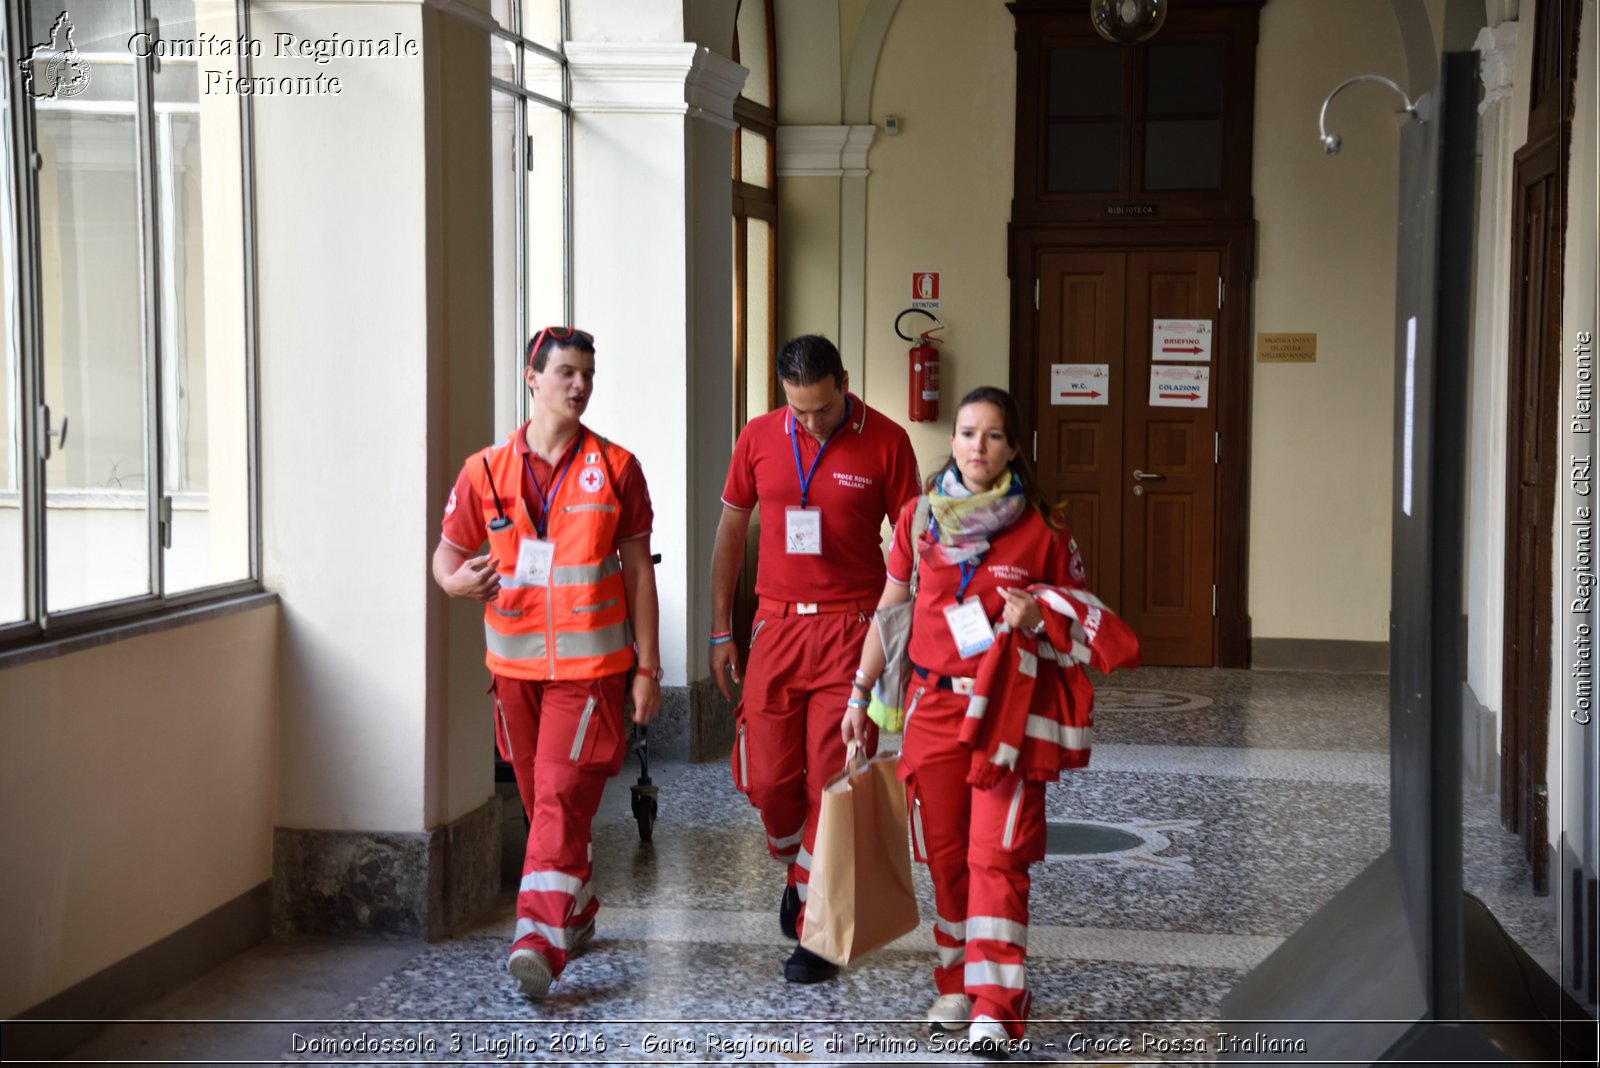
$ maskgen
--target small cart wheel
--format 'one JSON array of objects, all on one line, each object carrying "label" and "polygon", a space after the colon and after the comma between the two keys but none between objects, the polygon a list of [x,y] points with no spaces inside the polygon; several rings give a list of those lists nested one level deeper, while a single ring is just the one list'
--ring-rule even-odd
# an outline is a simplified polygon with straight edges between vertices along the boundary
[{"label": "small cart wheel", "polygon": [[657,801],[654,785],[633,786],[632,810],[639,827],[641,841],[651,841],[653,829],[657,814]]}]

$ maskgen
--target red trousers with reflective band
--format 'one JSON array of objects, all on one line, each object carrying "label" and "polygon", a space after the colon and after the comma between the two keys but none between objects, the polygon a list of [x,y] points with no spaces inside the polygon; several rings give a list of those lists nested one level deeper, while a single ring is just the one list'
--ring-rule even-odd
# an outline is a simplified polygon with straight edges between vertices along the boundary
[{"label": "red trousers with reflective band", "polygon": [[496,745],[502,757],[512,764],[530,827],[516,909],[517,923],[512,950],[531,948],[543,953],[558,976],[566,964],[571,936],[593,918],[600,904],[589,886],[592,871],[591,826],[607,780],[620,769],[626,750],[624,715],[625,673],[594,680],[530,681],[494,676]]},{"label": "red trousers with reflective band", "polygon": [[[822,786],[827,779],[844,768],[845,750],[840,728],[870,617],[866,611],[800,615],[762,608],[753,621],[740,705],[736,712],[736,734],[732,762],[734,782],[760,812],[770,855],[787,865],[786,883],[798,889],[802,906],[799,924],[803,924],[804,908]],[[876,729],[869,729],[869,753],[876,750]]]},{"label": "red trousers with reflective band", "polygon": [[1046,842],[1045,785],[1008,773],[990,790],[977,790],[966,783],[972,755],[956,741],[969,698],[925,685],[924,680],[913,677],[899,774],[908,784],[914,854],[928,865],[935,889],[935,937],[940,959],[933,976],[940,994],[964,993],[973,1003],[973,1019],[983,1016],[1003,1022],[1011,1038],[1022,1038],[1030,1004],[1025,965],[1029,913],[1030,865],[1044,856]]}]

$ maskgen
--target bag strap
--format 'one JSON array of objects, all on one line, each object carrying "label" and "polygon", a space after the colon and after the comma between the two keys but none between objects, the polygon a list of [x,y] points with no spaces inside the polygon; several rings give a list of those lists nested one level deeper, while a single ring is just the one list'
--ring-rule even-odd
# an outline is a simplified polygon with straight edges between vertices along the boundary
[{"label": "bag strap", "polygon": [[920,538],[928,524],[928,520],[931,512],[931,503],[927,493],[918,497],[912,518],[912,528],[910,532],[910,539],[913,552],[913,566],[911,570],[909,585],[910,597],[913,602],[916,598],[919,582],[918,575],[920,563]]}]

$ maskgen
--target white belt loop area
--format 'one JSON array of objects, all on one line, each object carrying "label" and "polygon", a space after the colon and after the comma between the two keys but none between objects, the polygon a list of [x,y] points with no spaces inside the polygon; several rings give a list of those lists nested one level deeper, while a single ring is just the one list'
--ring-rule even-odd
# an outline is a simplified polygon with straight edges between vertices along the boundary
[{"label": "white belt loop area", "polygon": [[976,677],[948,677],[952,692],[958,695],[971,695],[974,689],[976,681]]},{"label": "white belt loop area", "polygon": [[818,603],[796,603],[794,607],[796,615],[813,615],[818,613]]}]

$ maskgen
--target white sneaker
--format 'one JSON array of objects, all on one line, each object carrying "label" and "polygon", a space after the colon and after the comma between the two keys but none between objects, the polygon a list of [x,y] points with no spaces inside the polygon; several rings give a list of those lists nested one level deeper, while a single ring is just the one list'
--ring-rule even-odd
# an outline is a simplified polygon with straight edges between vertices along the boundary
[{"label": "white sneaker", "polygon": [[968,1031],[968,1039],[971,1051],[975,1055],[988,1059],[1001,1060],[1009,1059],[1013,1043],[1002,1024],[986,1016],[981,1016],[971,1022]]},{"label": "white sneaker", "polygon": [[542,953],[531,949],[520,949],[511,953],[507,963],[507,970],[518,982],[522,993],[532,998],[541,999],[547,996],[552,979],[551,967]]},{"label": "white sneaker", "polygon": [[940,995],[927,1011],[926,1018],[931,1024],[946,1031],[954,1032],[967,1029],[970,1019],[972,1007],[970,1000],[963,994],[954,993]]}]

